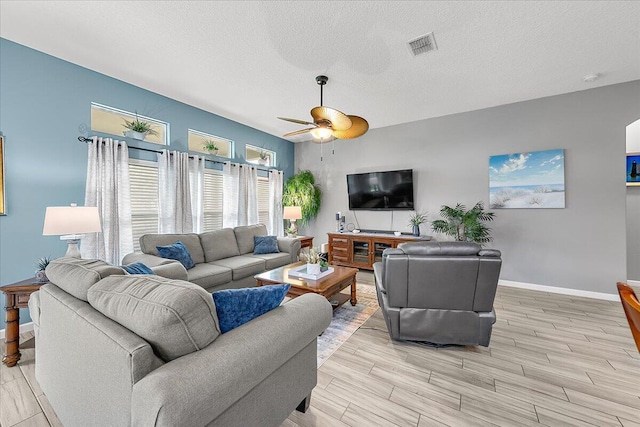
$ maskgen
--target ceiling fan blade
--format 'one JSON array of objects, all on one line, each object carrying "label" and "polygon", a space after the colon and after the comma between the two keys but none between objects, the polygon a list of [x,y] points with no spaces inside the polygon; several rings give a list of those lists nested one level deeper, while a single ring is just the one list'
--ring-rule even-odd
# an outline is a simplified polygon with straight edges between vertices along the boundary
[{"label": "ceiling fan blade", "polygon": [[309,129],[304,129],[287,133],[282,136],[285,137],[293,136],[306,133],[312,130],[314,128],[307,128]]},{"label": "ceiling fan blade", "polygon": [[334,137],[341,139],[349,139],[356,138],[364,134],[368,131],[369,127],[368,122],[363,118],[358,116],[350,115],[348,116],[352,122],[352,126],[347,130],[334,130],[333,133]]},{"label": "ceiling fan blade", "polygon": [[311,109],[311,115],[316,123],[323,121],[330,121],[332,130],[339,130],[343,131],[349,129],[352,125],[351,121],[347,115],[338,110],[328,107],[323,106],[319,106]]},{"label": "ceiling fan blade", "polygon": [[315,124],[307,121],[296,119],[291,118],[277,117],[278,119],[295,123],[302,124],[310,125],[314,125]]}]

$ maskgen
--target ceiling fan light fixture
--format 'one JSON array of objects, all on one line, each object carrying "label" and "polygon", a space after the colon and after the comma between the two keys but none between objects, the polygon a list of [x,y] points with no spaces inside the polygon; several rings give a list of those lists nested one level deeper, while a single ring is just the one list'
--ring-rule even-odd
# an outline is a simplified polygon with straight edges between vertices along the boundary
[{"label": "ceiling fan light fixture", "polygon": [[324,127],[317,127],[310,130],[311,135],[316,139],[320,140],[324,140],[329,138],[333,136],[333,132],[330,128]]}]

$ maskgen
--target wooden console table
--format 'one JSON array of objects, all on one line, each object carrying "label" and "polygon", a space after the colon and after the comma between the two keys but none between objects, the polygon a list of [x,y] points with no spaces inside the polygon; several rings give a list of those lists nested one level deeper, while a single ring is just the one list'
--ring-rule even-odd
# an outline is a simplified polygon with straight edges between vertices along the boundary
[{"label": "wooden console table", "polygon": [[15,366],[22,356],[19,350],[19,308],[28,308],[28,302],[31,294],[39,289],[44,283],[36,283],[36,278],[31,278],[13,284],[0,287],[0,289],[5,295],[5,316],[6,324],[5,337],[6,351],[2,361],[6,366],[11,367]]},{"label": "wooden console table", "polygon": [[414,241],[431,240],[431,236],[418,236],[406,235],[396,236],[392,233],[388,234],[378,233],[359,233],[346,232],[342,233],[328,233],[329,251],[329,264],[338,265],[358,268],[372,270],[375,262],[381,261],[383,251],[388,248],[395,248],[401,243]]}]

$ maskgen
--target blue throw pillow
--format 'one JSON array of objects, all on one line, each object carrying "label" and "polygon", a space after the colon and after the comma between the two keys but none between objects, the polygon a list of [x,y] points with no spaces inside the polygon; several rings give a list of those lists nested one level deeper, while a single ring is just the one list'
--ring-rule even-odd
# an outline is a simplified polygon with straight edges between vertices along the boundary
[{"label": "blue throw pillow", "polygon": [[250,288],[222,290],[212,293],[218,317],[221,332],[225,333],[279,306],[283,300],[290,287],[290,284],[279,284]]},{"label": "blue throw pillow", "polygon": [[127,265],[121,267],[128,273],[131,274],[147,274],[151,275],[156,274],[149,267],[142,263],[138,262]]},{"label": "blue throw pillow", "polygon": [[254,236],[254,254],[260,254],[279,253],[277,240],[277,236]]},{"label": "blue throw pillow", "polygon": [[175,244],[164,246],[156,246],[157,251],[159,256],[163,258],[176,260],[180,262],[187,270],[195,266],[195,264],[185,246],[180,240],[174,243]]}]

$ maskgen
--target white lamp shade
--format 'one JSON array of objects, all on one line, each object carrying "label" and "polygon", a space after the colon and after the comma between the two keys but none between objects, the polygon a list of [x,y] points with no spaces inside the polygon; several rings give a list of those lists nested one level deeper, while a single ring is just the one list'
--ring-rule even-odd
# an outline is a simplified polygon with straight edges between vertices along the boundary
[{"label": "white lamp shade", "polygon": [[43,231],[43,235],[75,235],[80,234],[102,232],[98,208],[96,207],[63,206],[65,207],[47,207],[46,211]]},{"label": "white lamp shade", "polygon": [[283,217],[284,219],[295,220],[300,219],[302,218],[301,207],[299,206],[286,206],[288,207],[284,207]]}]

